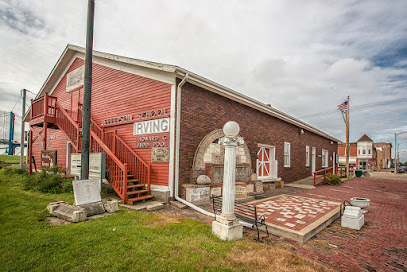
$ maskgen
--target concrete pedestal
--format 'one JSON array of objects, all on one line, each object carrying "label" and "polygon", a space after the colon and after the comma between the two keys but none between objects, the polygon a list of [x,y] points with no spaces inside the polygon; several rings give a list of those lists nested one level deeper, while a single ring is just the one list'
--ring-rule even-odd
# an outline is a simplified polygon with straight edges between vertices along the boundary
[{"label": "concrete pedestal", "polygon": [[240,224],[238,220],[231,221],[227,220],[217,219],[217,220],[212,222],[212,229],[213,233],[221,239],[223,240],[227,240],[232,241],[239,240],[243,238],[243,225]]},{"label": "concrete pedestal", "polygon": [[360,207],[356,207],[348,206],[345,209],[345,210],[341,219],[341,226],[344,227],[353,229],[358,230],[360,230],[364,224],[364,216]]}]

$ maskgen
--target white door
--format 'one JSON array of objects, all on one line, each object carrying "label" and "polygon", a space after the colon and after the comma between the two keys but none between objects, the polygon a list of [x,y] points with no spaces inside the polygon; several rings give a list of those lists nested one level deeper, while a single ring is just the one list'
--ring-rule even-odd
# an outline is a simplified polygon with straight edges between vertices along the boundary
[{"label": "white door", "polygon": [[336,173],[336,154],[337,153],[333,152],[332,161],[333,173]]},{"label": "white door", "polygon": [[316,169],[316,148],[314,147],[312,147],[312,173],[313,175]]},{"label": "white door", "polygon": [[257,174],[260,179],[263,178],[274,178],[274,177],[277,173],[275,157],[275,149],[273,146],[265,147],[264,147],[260,146],[257,155]]}]

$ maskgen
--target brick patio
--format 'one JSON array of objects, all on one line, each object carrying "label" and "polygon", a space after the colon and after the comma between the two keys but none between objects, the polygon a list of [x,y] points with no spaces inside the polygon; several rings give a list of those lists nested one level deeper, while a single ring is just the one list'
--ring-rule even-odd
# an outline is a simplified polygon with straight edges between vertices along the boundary
[{"label": "brick patio", "polygon": [[287,239],[286,241],[294,245],[296,252],[319,261],[338,271],[407,271],[407,181],[390,179],[358,178],[336,186],[322,186],[296,194],[298,196],[341,202],[354,196],[368,198],[372,201],[365,218],[365,226],[359,231],[342,228],[338,220],[303,245],[297,243]]}]

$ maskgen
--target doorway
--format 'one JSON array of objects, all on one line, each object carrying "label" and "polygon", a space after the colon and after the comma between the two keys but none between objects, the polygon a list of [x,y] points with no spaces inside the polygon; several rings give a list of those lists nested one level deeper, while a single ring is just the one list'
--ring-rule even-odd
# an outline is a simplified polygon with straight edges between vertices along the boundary
[{"label": "doorway", "polygon": [[312,173],[313,175],[316,170],[316,148],[314,147],[312,147]]}]

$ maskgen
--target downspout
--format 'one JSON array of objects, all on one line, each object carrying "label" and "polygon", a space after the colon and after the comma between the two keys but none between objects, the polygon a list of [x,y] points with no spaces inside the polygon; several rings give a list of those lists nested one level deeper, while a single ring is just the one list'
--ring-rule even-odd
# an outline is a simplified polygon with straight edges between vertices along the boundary
[{"label": "downspout", "polygon": [[177,89],[176,96],[177,94],[176,101],[176,132],[175,155],[175,176],[174,181],[175,185],[174,196],[176,200],[186,205],[199,212],[209,216],[216,217],[213,213],[207,211],[179,197],[178,192],[179,194],[179,160],[180,138],[180,133],[181,101],[181,88],[186,82],[189,76],[187,72],[182,81],[178,84]]},{"label": "downspout", "polygon": [[[175,158],[175,177],[174,181],[175,185],[174,196],[176,200],[182,203],[199,212],[208,216],[215,217],[215,214],[207,211],[181,198],[180,198],[178,194],[179,190],[179,158],[180,136],[180,127],[181,105],[181,89],[189,77],[188,73],[186,73],[182,81],[178,84],[177,89],[177,94],[176,101],[177,99],[176,108],[177,106],[176,115],[176,135]],[[239,221],[242,225],[251,228],[253,225],[243,221]]]}]

